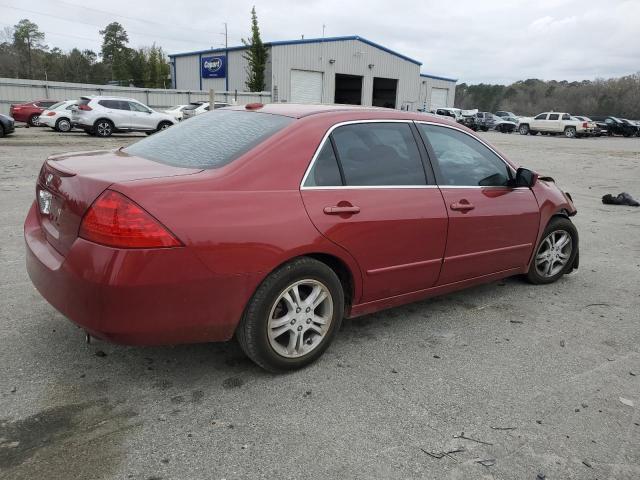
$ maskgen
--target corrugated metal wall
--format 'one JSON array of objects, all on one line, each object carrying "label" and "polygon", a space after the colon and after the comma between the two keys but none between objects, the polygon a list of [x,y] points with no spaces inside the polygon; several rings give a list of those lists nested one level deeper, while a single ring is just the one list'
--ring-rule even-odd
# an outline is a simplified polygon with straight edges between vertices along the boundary
[{"label": "corrugated metal wall", "polygon": [[[432,88],[444,88],[448,89],[447,106],[454,106],[456,82],[435,78],[420,76],[420,65],[356,39],[335,41],[299,43],[281,45],[277,44],[269,46],[269,56],[265,74],[266,78],[266,90],[274,92],[277,88],[277,101],[291,101],[291,70],[305,70],[323,73],[322,103],[335,103],[335,74],[346,74],[362,76],[362,104],[368,106],[372,104],[373,84],[373,77],[389,78],[398,80],[397,89],[396,107],[412,110],[426,106],[430,108]],[[228,52],[227,71],[228,79],[200,79],[200,57],[210,55],[206,53],[174,57],[176,87],[182,89],[224,90],[227,80],[229,91],[242,91],[246,89],[247,63],[244,50],[232,50]],[[225,53],[217,50],[218,55]]]},{"label": "corrugated metal wall", "polygon": [[424,76],[420,76],[420,108],[425,108],[428,110],[432,109],[431,102],[432,88],[442,88],[448,90],[447,103],[447,107],[454,107],[456,83],[455,81],[451,81],[433,78]]},{"label": "corrugated metal wall", "polygon": [[[49,82],[34,80],[0,78],[0,113],[8,114],[10,105],[42,99],[64,100],[77,98],[88,95],[102,95],[126,97],[136,99],[149,106],[156,109],[166,108],[175,105],[186,104],[192,101],[208,101],[209,97],[208,91],[201,91],[197,89],[193,91],[164,89],[151,89],[57,82]],[[259,92],[253,93],[237,92],[237,104],[243,104],[255,102],[270,103],[271,99],[271,92]],[[216,92],[216,100],[232,103],[234,99],[234,92],[226,92],[222,89]]]},{"label": "corrugated metal wall", "polygon": [[[417,107],[419,100],[419,82],[415,81],[419,74],[419,65],[408,61],[370,45],[357,40],[339,41],[272,46],[272,76],[273,86],[278,88],[278,101],[288,101],[290,97],[291,69],[308,70],[323,72],[323,103],[333,103],[335,96],[335,74],[347,74],[363,76],[362,95],[362,104],[368,106],[372,104],[373,82],[374,77],[398,79],[397,108],[407,104],[412,111]],[[336,60],[332,64],[329,60]]]}]

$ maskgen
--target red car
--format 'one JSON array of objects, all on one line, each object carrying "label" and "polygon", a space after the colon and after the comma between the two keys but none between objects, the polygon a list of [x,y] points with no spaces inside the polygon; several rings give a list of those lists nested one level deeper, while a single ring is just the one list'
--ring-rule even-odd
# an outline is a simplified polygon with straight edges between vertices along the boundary
[{"label": "red car", "polygon": [[28,272],[36,288],[56,308],[91,335],[117,343],[148,344],[223,341],[236,336],[247,355],[266,370],[279,371],[302,367],[319,357],[338,332],[343,317],[354,317],[521,273],[534,284],[551,283],[578,267],[578,233],[569,218],[577,212],[570,198],[549,179],[518,167],[463,126],[430,116],[395,110],[342,106],[253,104],[213,111],[116,151],[86,152],[49,157],[37,179],[36,198],[25,221]]},{"label": "red car", "polygon": [[20,104],[10,105],[10,115],[17,121],[27,123],[32,126],[39,126],[39,115],[46,109],[59,102],[56,100],[50,100],[38,100],[31,102]]}]

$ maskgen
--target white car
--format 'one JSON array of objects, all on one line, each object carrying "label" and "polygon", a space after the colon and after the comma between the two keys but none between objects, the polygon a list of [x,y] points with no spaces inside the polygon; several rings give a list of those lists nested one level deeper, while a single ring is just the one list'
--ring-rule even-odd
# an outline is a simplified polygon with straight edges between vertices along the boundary
[{"label": "white car", "polygon": [[183,109],[189,105],[177,105],[175,106],[174,106],[164,110],[164,113],[166,113],[173,116],[176,120],[181,121],[183,118]]},{"label": "white car", "polygon": [[78,101],[76,100],[61,101],[51,106],[40,114],[39,121],[40,125],[47,126],[59,132],[69,132],[72,128],[72,119],[71,121],[73,107],[77,105]]},{"label": "white car", "polygon": [[[192,102],[191,104],[185,107],[182,111],[183,115],[183,119],[187,119],[192,117],[206,112],[210,110],[210,106],[209,102]],[[226,107],[230,105],[230,104],[222,102],[214,102],[214,109]]]},{"label": "white car", "polygon": [[156,111],[134,99],[117,97],[99,96],[92,96],[88,97],[81,97],[77,106],[73,107],[72,114],[72,125],[84,129],[86,133],[103,137],[108,137],[115,132],[143,132],[150,134],[167,128],[177,123],[174,116]]}]

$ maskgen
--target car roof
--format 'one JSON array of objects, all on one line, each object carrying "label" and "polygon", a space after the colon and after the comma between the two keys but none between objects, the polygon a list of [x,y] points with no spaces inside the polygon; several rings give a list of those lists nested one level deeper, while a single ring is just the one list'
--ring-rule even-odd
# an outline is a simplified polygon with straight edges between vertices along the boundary
[{"label": "car roof", "polygon": [[353,113],[354,115],[359,114],[366,114],[372,118],[404,119],[411,120],[424,120],[426,115],[440,123],[448,124],[456,122],[443,121],[438,117],[425,113],[420,113],[381,107],[373,107],[339,104],[304,104],[282,103],[270,103],[258,108],[246,109],[246,106],[236,106],[226,107],[227,110],[243,111],[247,110],[270,114],[280,115],[295,118],[301,118],[313,115],[344,114]]}]

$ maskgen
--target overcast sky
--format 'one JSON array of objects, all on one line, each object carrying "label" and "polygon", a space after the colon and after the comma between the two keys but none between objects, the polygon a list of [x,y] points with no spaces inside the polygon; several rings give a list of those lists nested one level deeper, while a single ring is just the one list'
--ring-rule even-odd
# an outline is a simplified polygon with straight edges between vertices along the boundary
[{"label": "overcast sky", "polygon": [[349,1],[345,0],[253,0],[112,0],[98,3],[75,0],[0,0],[0,28],[12,25],[22,18],[30,18],[46,33],[46,44],[67,50],[75,47],[99,51],[101,40],[97,30],[113,20],[122,23],[129,34],[130,46],[137,47],[157,42],[168,54],[224,46],[223,21],[228,23],[229,46],[240,44],[240,38],[249,36],[251,6],[256,4],[263,41],[321,37],[324,23],[326,36],[359,35],[422,62],[422,72],[458,78],[460,83],[509,83],[516,80],[530,78],[577,80],[621,76],[640,71],[640,0],[424,0],[420,1],[390,0]]}]

